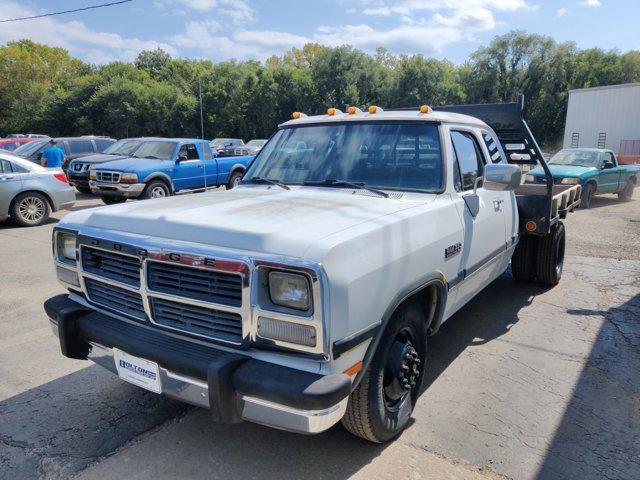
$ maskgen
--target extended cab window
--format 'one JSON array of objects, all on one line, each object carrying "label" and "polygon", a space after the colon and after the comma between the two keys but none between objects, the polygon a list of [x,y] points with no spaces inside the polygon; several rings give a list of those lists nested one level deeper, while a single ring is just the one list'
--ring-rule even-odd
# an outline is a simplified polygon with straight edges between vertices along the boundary
[{"label": "extended cab window", "polygon": [[200,159],[196,146],[193,144],[187,144],[180,147],[179,157],[183,156],[187,158],[187,160],[196,160]]},{"label": "extended cab window", "polygon": [[249,179],[256,177],[275,179],[285,183],[300,184],[307,182],[321,182],[330,179],[364,184],[368,186],[387,189],[428,191],[439,190],[442,186],[443,171],[440,140],[438,126],[424,122],[406,123],[376,122],[341,123],[326,125],[315,125],[281,129],[266,145],[244,178]]},{"label": "extended cab window", "polygon": [[473,134],[468,132],[456,131],[451,131],[451,137],[454,154],[454,161],[458,164],[454,166],[454,174],[460,175],[458,179],[454,179],[454,183],[457,187],[460,186],[462,190],[466,190],[473,189],[474,183],[477,177],[482,175],[483,167],[484,163],[481,151]]},{"label": "extended cab window", "polygon": [[212,160],[213,156],[210,148],[209,145],[203,144],[201,144],[202,154],[203,159],[206,160]]}]

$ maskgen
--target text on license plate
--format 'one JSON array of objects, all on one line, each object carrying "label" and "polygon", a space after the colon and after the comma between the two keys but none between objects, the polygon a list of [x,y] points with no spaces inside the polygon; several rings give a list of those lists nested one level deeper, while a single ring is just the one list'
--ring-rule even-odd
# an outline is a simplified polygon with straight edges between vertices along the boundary
[{"label": "text on license plate", "polygon": [[134,356],[114,348],[114,359],[119,377],[123,380],[156,393],[161,393],[162,389],[161,386],[158,363]]}]

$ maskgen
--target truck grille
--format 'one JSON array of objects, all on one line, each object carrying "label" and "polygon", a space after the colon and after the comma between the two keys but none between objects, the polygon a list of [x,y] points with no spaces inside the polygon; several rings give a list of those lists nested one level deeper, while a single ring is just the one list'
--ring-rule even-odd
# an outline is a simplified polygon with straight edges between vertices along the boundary
[{"label": "truck grille", "polygon": [[147,265],[147,281],[149,289],[158,292],[204,301],[238,307],[242,305],[242,279],[241,275],[206,270],[150,261]]},{"label": "truck grille", "polygon": [[151,298],[153,320],[156,324],[190,333],[216,338],[238,343],[242,342],[242,317],[238,314],[184,304],[157,298]]},{"label": "truck grille", "polygon": [[137,258],[108,251],[96,249],[84,246],[81,249],[82,268],[87,272],[134,286],[140,286],[140,262]]},{"label": "truck grille", "polygon": [[120,180],[120,172],[102,171],[96,171],[96,180],[100,182],[111,183],[118,183]]},{"label": "truck grille", "polygon": [[130,316],[140,320],[146,319],[142,298],[139,294],[125,289],[91,279],[85,277],[85,283],[89,300],[90,301],[113,310]]}]

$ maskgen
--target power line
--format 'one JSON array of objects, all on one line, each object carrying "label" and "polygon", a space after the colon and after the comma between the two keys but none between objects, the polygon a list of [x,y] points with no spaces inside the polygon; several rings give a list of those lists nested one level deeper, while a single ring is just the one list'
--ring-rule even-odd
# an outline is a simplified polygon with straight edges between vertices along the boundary
[{"label": "power line", "polygon": [[72,13],[105,7],[117,5],[127,3],[134,0],[121,0],[119,1],[111,2],[109,3],[91,6],[75,9],[57,12],[38,15],[11,19],[0,20],[0,23],[19,21],[53,16],[65,14]]}]

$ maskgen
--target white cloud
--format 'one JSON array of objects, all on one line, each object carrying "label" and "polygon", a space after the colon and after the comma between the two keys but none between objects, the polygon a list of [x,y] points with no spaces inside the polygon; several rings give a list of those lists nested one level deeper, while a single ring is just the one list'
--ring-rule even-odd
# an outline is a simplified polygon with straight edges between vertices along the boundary
[{"label": "white cloud", "polygon": [[561,7],[561,8],[557,10],[556,16],[559,18],[561,18],[565,16],[567,12],[568,11],[566,7]]},{"label": "white cloud", "polygon": [[582,4],[590,7],[594,7],[601,6],[602,4],[600,0],[584,0],[582,3]]},{"label": "white cloud", "polygon": [[[423,0],[361,0],[366,5],[370,5],[370,7],[364,9],[363,13],[367,15],[373,15],[388,16],[392,14],[397,14],[406,16],[414,14],[418,12],[448,10],[455,12],[466,12],[475,10],[479,8],[498,11],[515,11],[523,9],[535,9],[536,7],[529,4],[524,0],[467,0],[463,1],[457,0],[433,0],[429,1]],[[599,1],[597,0],[586,0],[589,1]]]},{"label": "white cloud", "polygon": [[160,5],[165,5],[175,3],[185,6],[189,9],[201,12],[210,12],[219,17],[227,17],[236,25],[255,21],[255,10],[248,5],[247,0],[173,0],[160,0]]},{"label": "white cloud", "polygon": [[[133,60],[140,51],[161,48],[172,54],[177,54],[176,49],[169,44],[152,40],[142,40],[138,38],[126,38],[114,33],[102,32],[91,30],[81,21],[62,21],[49,18],[39,18],[25,21],[4,23],[0,29],[0,44],[13,40],[28,39],[38,42],[67,49],[71,54],[96,63],[105,63],[115,59],[122,60]],[[0,0],[0,11],[11,12],[13,17],[20,17],[33,15],[41,13],[30,9],[16,2]]]}]

